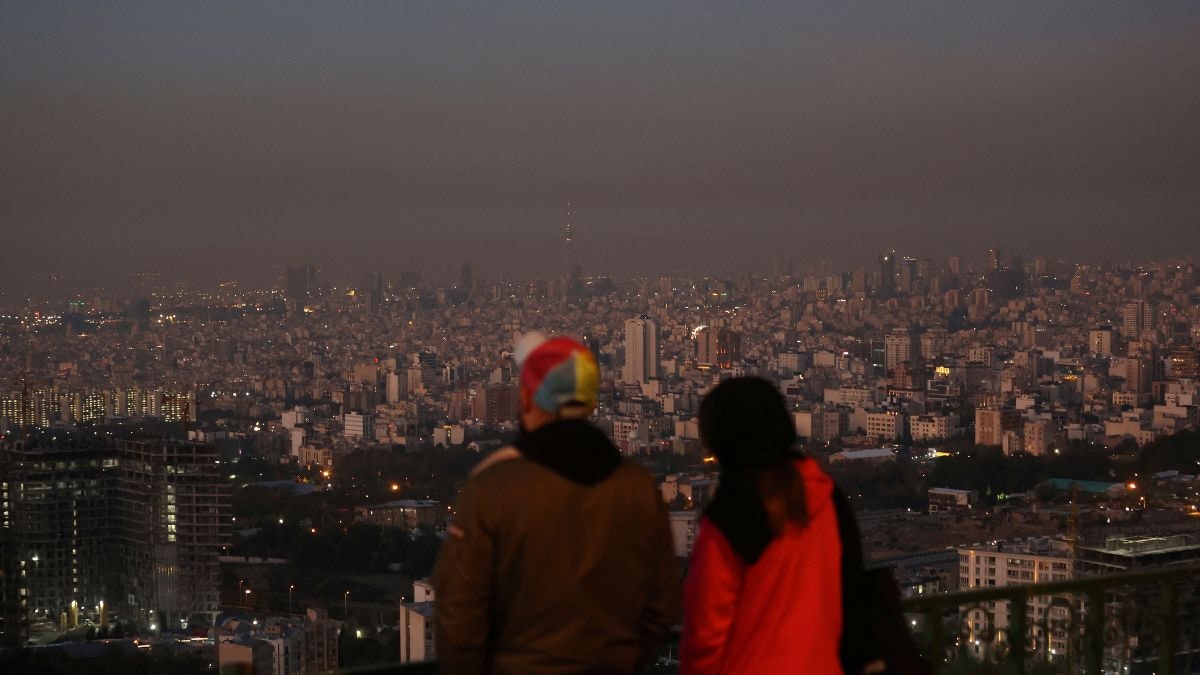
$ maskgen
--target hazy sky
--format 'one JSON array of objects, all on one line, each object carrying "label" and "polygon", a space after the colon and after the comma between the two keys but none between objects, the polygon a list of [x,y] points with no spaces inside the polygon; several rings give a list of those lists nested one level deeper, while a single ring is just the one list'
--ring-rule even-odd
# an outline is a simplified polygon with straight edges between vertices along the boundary
[{"label": "hazy sky", "polygon": [[549,2],[215,2],[74,3],[1,1],[0,6],[0,288],[12,291],[51,269],[97,284],[140,270],[270,280],[287,264],[312,259],[334,278],[369,268],[451,275],[467,260],[483,275],[533,276],[561,272],[565,202],[574,203],[579,259],[588,272],[643,273],[763,270],[792,256],[798,267],[821,259],[860,264],[887,247],[920,254],[980,256],[989,245],[1054,256],[1122,260],[1200,251],[1200,2],[899,2],[858,3]]}]

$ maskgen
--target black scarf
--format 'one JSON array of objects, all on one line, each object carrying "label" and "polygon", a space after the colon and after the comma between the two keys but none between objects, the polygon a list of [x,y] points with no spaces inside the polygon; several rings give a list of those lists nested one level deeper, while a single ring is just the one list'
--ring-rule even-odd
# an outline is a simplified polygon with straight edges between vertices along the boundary
[{"label": "black scarf", "polygon": [[804,456],[801,452],[790,449],[773,453],[750,453],[724,458],[718,487],[704,514],[724,535],[736,553],[748,565],[755,564],[775,536],[771,528],[758,487],[760,471],[779,462],[791,462]]},{"label": "black scarf", "polygon": [[526,458],[549,469],[574,482],[587,486],[598,484],[614,472],[622,460],[621,454],[604,433],[584,420],[559,420],[547,424],[529,433],[522,428],[513,444]]}]

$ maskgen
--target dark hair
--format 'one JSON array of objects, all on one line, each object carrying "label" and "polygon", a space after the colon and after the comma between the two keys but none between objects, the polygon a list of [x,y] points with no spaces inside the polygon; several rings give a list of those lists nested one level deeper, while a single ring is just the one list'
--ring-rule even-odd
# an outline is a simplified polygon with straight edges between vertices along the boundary
[{"label": "dark hair", "polygon": [[799,453],[793,448],[796,438],[794,425],[783,398],[773,384],[758,377],[741,377],[723,381],[703,399],[700,407],[699,428],[702,441],[715,455],[721,466],[720,486],[706,514],[720,527],[736,550],[749,564],[755,562],[770,541],[783,532],[789,522],[804,525],[807,521],[804,485],[793,464]]}]

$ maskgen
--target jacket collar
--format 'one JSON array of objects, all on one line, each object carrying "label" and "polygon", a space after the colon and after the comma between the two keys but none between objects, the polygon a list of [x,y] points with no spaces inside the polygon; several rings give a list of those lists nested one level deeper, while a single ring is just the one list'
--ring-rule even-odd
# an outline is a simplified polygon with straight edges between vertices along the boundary
[{"label": "jacket collar", "polygon": [[596,485],[614,472],[622,459],[619,451],[600,430],[583,420],[559,420],[545,425],[532,432],[522,430],[513,444],[525,458],[543,466],[576,483],[587,486]]}]

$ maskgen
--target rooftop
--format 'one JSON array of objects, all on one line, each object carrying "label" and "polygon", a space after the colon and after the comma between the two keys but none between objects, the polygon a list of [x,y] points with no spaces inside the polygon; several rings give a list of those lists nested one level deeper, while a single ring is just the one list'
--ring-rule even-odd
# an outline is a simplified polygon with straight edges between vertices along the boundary
[{"label": "rooftop", "polygon": [[1103,547],[1083,547],[1091,550],[1116,555],[1136,556],[1151,553],[1166,553],[1170,552],[1200,549],[1200,543],[1196,543],[1188,535],[1180,534],[1168,536],[1113,536],[1107,538]]},{"label": "rooftop", "polygon": [[895,452],[891,450],[880,448],[874,449],[852,450],[846,450],[835,454],[845,460],[853,460],[874,459],[891,458],[895,456]]},{"label": "rooftop", "polygon": [[372,506],[371,508],[377,509],[396,508],[430,508],[440,506],[440,502],[433,500],[414,500],[406,499],[404,500],[395,500]]},{"label": "rooftop", "polygon": [[1055,478],[1051,478],[1046,481],[1050,487],[1057,490],[1068,491],[1072,489],[1087,493],[1096,494],[1103,494],[1113,490],[1121,489],[1125,486],[1121,483],[1114,483],[1106,482]]},{"label": "rooftop", "polygon": [[403,607],[426,618],[432,618],[434,614],[435,601],[423,601],[419,602],[403,603]]}]

